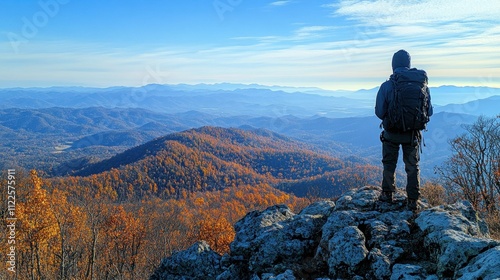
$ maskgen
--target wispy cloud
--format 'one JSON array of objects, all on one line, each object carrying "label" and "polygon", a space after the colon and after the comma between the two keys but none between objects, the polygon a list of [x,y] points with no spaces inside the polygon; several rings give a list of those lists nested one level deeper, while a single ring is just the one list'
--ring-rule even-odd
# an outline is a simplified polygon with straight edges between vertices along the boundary
[{"label": "wispy cloud", "polygon": [[372,1],[350,0],[342,0],[329,5],[332,10],[332,16],[347,18],[353,26],[357,26],[357,33],[367,37],[385,37],[389,39],[396,39],[404,42],[409,40],[423,43],[438,42],[447,40],[452,41],[469,37],[475,37],[479,34],[490,32],[490,29],[495,30],[500,22],[497,14],[500,9],[500,2],[487,0],[465,1],[443,0],[407,1],[395,0],[378,0]]},{"label": "wispy cloud", "polygon": [[310,43],[311,42],[318,39],[323,38],[330,36],[339,28],[334,26],[301,26],[290,32],[290,34],[283,35],[251,37],[252,36],[239,37],[235,37],[231,39],[238,41],[247,41],[252,43],[271,44],[279,44],[283,43],[290,44],[294,42]]},{"label": "wispy cloud", "polygon": [[276,1],[272,2],[268,5],[273,6],[283,6],[288,4],[292,2],[293,1]]},{"label": "wispy cloud", "polygon": [[433,24],[453,21],[468,22],[480,20],[486,20],[497,21],[500,8],[500,1],[483,0],[467,1],[445,0],[406,1],[400,0],[377,0],[373,1],[355,0],[342,0],[329,6],[334,8],[334,15],[346,16],[351,19],[363,22],[366,24],[372,24],[375,22],[378,24],[389,25]]},{"label": "wispy cloud", "polygon": [[[352,45],[347,48],[349,57],[354,58],[365,52],[370,52],[377,49],[382,52],[390,54],[400,48],[405,48],[411,52],[416,66],[426,68],[432,75],[435,82],[442,83],[447,80],[458,79],[467,80],[471,84],[475,80],[482,80],[483,85],[498,86],[500,69],[500,56],[494,46],[499,46],[499,21],[497,13],[500,9],[500,2],[484,0],[469,1],[437,0],[412,1],[390,0],[363,1],[359,0],[341,0],[326,6],[332,10],[332,17],[346,19],[356,35]],[[483,84],[486,79],[492,84]],[[373,62],[381,58],[373,57]],[[386,61],[391,58],[388,54]]]},{"label": "wispy cloud", "polygon": [[330,26],[303,26],[305,27],[301,27],[294,32],[293,40],[314,39],[314,38],[323,37],[327,35],[327,33],[331,31],[336,29],[336,27]]}]

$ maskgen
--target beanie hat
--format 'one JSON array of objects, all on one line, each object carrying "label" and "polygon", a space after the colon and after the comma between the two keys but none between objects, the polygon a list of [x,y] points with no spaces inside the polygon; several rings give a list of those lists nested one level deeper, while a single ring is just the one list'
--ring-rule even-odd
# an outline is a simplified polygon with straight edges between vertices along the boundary
[{"label": "beanie hat", "polygon": [[400,50],[394,54],[392,60],[392,66],[393,72],[396,68],[401,67],[406,67],[410,68],[411,66],[411,57],[409,53],[407,51],[403,50]]}]

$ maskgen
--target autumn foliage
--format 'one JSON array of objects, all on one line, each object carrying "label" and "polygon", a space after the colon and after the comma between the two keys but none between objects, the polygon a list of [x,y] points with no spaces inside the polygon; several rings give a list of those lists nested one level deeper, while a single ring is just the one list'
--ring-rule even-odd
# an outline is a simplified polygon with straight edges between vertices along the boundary
[{"label": "autumn foliage", "polygon": [[[244,185],[268,184],[275,186],[281,183],[292,183],[302,188],[310,181],[329,173],[336,172],[346,168],[348,164],[336,158],[311,151],[303,144],[275,135],[268,131],[263,131],[259,134],[243,130],[212,127],[204,127],[166,136],[129,150],[106,161],[98,163],[75,173],[77,176],[62,179],[60,186],[72,191],[76,186],[92,189],[98,188],[112,190],[119,201],[156,196],[163,199],[174,198],[186,198],[188,193],[219,190]],[[332,187],[338,188],[342,181]]]},{"label": "autumn foliage", "polygon": [[[253,186],[245,185],[213,192],[197,192],[188,194],[185,199],[166,199],[152,198],[138,201],[118,203],[113,194],[102,191],[74,192],[70,194],[53,186],[50,179],[42,179],[34,170],[24,178],[19,178],[18,226],[17,247],[18,254],[16,272],[17,279],[142,279],[151,273],[161,260],[174,252],[185,249],[197,240],[206,240],[214,250],[222,254],[228,252],[235,233],[232,225],[251,210],[262,209],[274,204],[286,204],[298,211],[310,202],[306,199],[297,198],[264,184]],[[4,270],[0,273],[0,279],[8,279],[8,271]]]}]

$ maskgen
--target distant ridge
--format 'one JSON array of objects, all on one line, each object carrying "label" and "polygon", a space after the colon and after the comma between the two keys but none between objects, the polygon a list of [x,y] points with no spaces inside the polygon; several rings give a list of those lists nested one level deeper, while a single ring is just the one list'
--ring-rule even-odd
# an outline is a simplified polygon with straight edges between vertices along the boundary
[{"label": "distant ridge", "polygon": [[487,98],[470,101],[466,103],[462,104],[449,104],[445,106],[437,107],[435,111],[438,112],[449,112],[462,114],[475,115],[479,114],[487,116],[492,117],[496,116],[500,114],[500,95],[498,96],[492,96]]},{"label": "distant ridge", "polygon": [[130,164],[134,164],[141,160],[146,159],[170,148],[173,143],[175,142],[197,153],[208,153],[216,155],[221,159],[230,161],[243,160],[249,160],[243,165],[253,164],[250,160],[259,160],[256,154],[260,153],[305,154],[314,158],[321,159],[327,162],[338,164],[338,160],[320,154],[316,154],[309,150],[307,145],[265,129],[257,129],[247,130],[232,128],[226,128],[206,126],[200,128],[187,130],[182,132],[169,134],[169,135],[155,139],[146,143],[130,149],[111,158],[94,164],[76,173],[77,176],[86,176],[99,173]]},{"label": "distant ridge", "polygon": [[[72,87],[26,88],[0,89],[0,109],[16,108],[33,109],[39,109],[56,107],[67,108],[77,108],[100,107],[108,109],[123,108],[141,108],[160,113],[176,114],[196,111],[218,117],[274,117],[293,116],[303,118],[318,116],[333,118],[362,117],[373,116],[373,110],[378,87],[354,91],[340,90],[325,90],[313,87],[299,88],[280,86],[268,86],[253,84],[241,84],[221,83],[219,84],[200,84],[194,85],[180,84],[176,85],[150,84],[140,87],[120,87],[98,88]],[[464,109],[456,109],[460,105],[450,106],[442,106],[449,104],[468,104],[473,101],[486,98],[493,103],[482,106],[490,116],[496,107],[500,107],[500,101],[491,97],[500,96],[500,89],[487,87],[470,87],[440,86],[431,88],[432,101],[434,106],[453,113],[461,112],[477,115],[483,113],[471,106]]]},{"label": "distant ridge", "polygon": [[82,88],[69,87],[37,88],[30,88],[0,89],[0,109],[15,108],[36,109],[56,107],[73,108],[99,107],[110,108],[141,108],[169,114],[197,111],[220,116],[281,116],[285,115],[312,116],[319,114],[327,115],[331,117],[343,117],[363,115],[369,115],[373,101],[325,94],[326,91],[311,89],[304,91],[297,90],[292,92],[285,91],[291,88],[271,87],[252,85],[248,87],[230,84],[206,85],[167,85],[151,84],[140,87]]},{"label": "distant ridge", "polygon": [[[167,196],[178,195],[181,190],[190,192],[199,191],[218,190],[233,186],[267,184],[276,186],[283,184],[305,195],[307,191],[300,186],[310,187],[308,182],[317,181],[325,175],[332,176],[346,167],[347,163],[335,158],[314,152],[306,145],[270,131],[262,129],[245,130],[233,128],[207,127],[192,129],[158,138],[114,156],[109,159],[86,166],[73,174],[83,182],[97,178],[110,184],[123,197],[134,195],[141,196],[145,193],[126,194],[128,186],[144,190],[150,195]],[[324,195],[331,195],[341,191],[333,185],[335,180],[323,179],[330,182]]]}]

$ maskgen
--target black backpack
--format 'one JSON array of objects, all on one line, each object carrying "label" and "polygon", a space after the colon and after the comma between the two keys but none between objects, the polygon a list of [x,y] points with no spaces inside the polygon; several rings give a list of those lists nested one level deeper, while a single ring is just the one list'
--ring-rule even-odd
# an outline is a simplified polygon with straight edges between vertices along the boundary
[{"label": "black backpack", "polygon": [[389,105],[387,114],[383,121],[383,125],[385,130],[402,132],[414,130],[424,130],[430,119],[428,115],[429,105],[429,93],[427,87],[428,80],[426,72],[418,69],[413,68],[406,71],[399,72],[391,75],[390,80],[393,82],[394,94],[392,101]]}]

